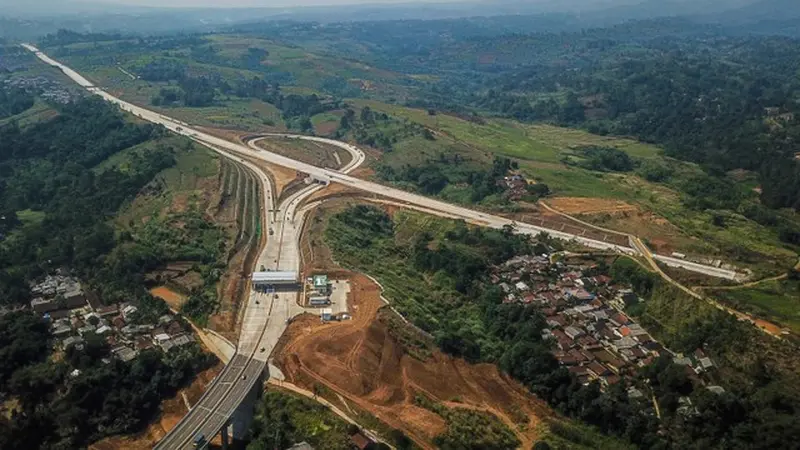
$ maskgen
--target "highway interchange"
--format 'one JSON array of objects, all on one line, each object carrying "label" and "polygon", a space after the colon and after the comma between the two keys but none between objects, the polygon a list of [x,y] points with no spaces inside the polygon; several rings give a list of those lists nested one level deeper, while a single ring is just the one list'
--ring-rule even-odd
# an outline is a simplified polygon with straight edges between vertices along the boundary
[{"label": "highway interchange", "polygon": [[[155,448],[164,450],[193,448],[195,436],[212,437],[221,429],[260,377],[274,348],[287,326],[289,319],[304,311],[297,303],[297,291],[290,291],[268,294],[251,290],[242,322],[236,355],[212,384],[198,403],[159,443]],[[263,267],[268,270],[300,272],[300,240],[304,218],[308,208],[298,209],[311,195],[325,187],[321,184],[310,184],[277,204],[277,190],[263,169],[224,151],[220,153],[237,160],[257,174],[264,189],[264,229],[272,229],[274,234],[267,241],[256,262],[256,267]],[[345,148],[353,155],[349,164],[341,169],[343,173],[353,170],[366,160],[364,153],[355,147]]]},{"label": "highway interchange", "polygon": [[[534,234],[545,232],[556,238],[574,241],[591,248],[616,251],[631,254],[640,253],[632,246],[626,247],[525,223],[519,223],[509,219],[473,210],[391,187],[349,176],[338,171],[322,168],[251,146],[229,141],[192,128],[188,124],[127,102],[115,97],[96,86],[75,71],[48,57],[30,44],[22,44],[29,50],[34,52],[43,61],[60,69],[68,76],[91,92],[96,94],[143,119],[162,125],[172,131],[189,137],[197,142],[240,155],[253,157],[275,165],[286,167],[323,179],[411,205],[417,205],[434,212],[444,213],[451,217],[457,217],[476,224],[496,228],[513,225],[519,233]],[[739,276],[735,271],[704,265],[662,255],[652,255],[664,264],[711,276],[728,279],[735,279]],[[312,140],[336,146],[348,150],[355,147],[349,144],[330,139],[297,135],[283,134],[283,136]]]},{"label": "highway interchange", "polygon": [[[276,188],[264,170],[250,161],[254,159],[304,172],[317,179],[342,184],[409,207],[445,217],[461,219],[475,224],[496,228],[513,225],[517,232],[535,235],[544,232],[558,238],[575,241],[588,247],[631,254],[643,254],[667,265],[720,278],[737,279],[737,272],[650,253],[640,240],[626,247],[524,223],[450,204],[347,175],[365,161],[365,153],[351,144],[325,138],[276,133],[271,136],[309,140],[336,146],[350,153],[351,161],[340,170],[324,169],[269,152],[255,145],[260,138],[250,139],[245,145],[225,140],[192,128],[187,124],[112,96],[70,68],[52,59],[29,44],[22,45],[47,64],[56,67],[82,87],[142,119],[161,125],[174,132],[188,137],[245,166],[257,174],[264,189],[264,230],[272,230],[255,266],[275,270],[300,272],[299,242],[304,217],[311,207],[303,204],[312,194],[324,188],[324,184],[311,184],[288,197],[278,205]],[[236,355],[211,384],[201,399],[155,448],[167,450],[193,448],[195,436],[213,437],[226,423],[262,374],[272,351],[291,317],[303,311],[296,303],[297,292],[282,292],[267,294],[251,291],[244,314]]]}]

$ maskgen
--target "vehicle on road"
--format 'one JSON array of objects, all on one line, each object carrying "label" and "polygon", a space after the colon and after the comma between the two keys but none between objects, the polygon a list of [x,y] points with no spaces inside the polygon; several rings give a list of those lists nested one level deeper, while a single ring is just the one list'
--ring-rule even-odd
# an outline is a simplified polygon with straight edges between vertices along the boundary
[{"label": "vehicle on road", "polygon": [[204,434],[198,434],[195,438],[193,444],[194,448],[199,448],[205,444],[206,443],[206,439]]}]

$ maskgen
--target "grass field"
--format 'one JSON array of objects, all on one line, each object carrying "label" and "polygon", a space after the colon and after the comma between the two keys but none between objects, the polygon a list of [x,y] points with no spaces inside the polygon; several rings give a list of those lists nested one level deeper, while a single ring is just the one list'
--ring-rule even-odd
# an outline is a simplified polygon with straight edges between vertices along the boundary
[{"label": "grass field", "polygon": [[572,153],[573,148],[590,145],[600,145],[618,148],[635,157],[656,157],[660,151],[658,147],[623,138],[597,136],[586,132],[547,125],[525,125],[506,120],[490,119],[479,122],[475,122],[444,114],[430,115],[427,111],[409,108],[368,100],[352,100],[356,106],[368,106],[374,110],[381,111],[394,116],[408,119],[434,129],[458,142],[462,142],[479,150],[487,150],[509,157],[547,163],[560,163],[562,157]]},{"label": "grass field", "polygon": [[751,288],[712,291],[713,295],[732,305],[738,309],[751,312],[757,316],[772,320],[790,328],[792,332],[800,334],[800,281],[794,280],[768,281]]},{"label": "grass field", "polygon": [[[147,222],[151,219],[163,218],[170,213],[176,210],[181,211],[198,207],[205,195],[211,195],[204,190],[205,179],[215,179],[219,169],[219,157],[210,150],[200,147],[195,147],[187,152],[183,146],[176,153],[176,164],[157,175],[153,183],[153,190],[151,194],[140,195],[132,204],[118,215],[117,222],[123,229]],[[103,164],[107,165],[116,165],[123,170],[132,152],[146,151],[147,147],[139,147],[117,155]],[[171,143],[186,142],[181,138],[174,138],[182,140]]]},{"label": "grass field", "polygon": [[[225,79],[258,76],[258,72],[234,67],[254,47],[270,52],[262,62],[264,73],[287,72],[292,80],[282,84],[282,91],[307,94],[330,89],[330,83],[344,83],[340,92],[363,98],[347,101],[357,108],[366,106],[399,119],[418,123],[435,131],[436,141],[430,141],[417,136],[394,143],[392,152],[385,153],[380,162],[393,167],[420,164],[444,154],[460,154],[467,164],[479,168],[487,168],[495,155],[515,158],[519,163],[520,171],[528,178],[548,185],[555,196],[618,199],[634,204],[646,218],[631,221],[626,217],[591,216],[583,219],[608,227],[641,235],[666,250],[723,259],[765,274],[776,273],[796,258],[793,250],[785,248],[774,231],[755,223],[732,211],[726,212],[726,227],[713,226],[712,219],[721,212],[691,210],[684,205],[679,184],[703,172],[697,166],[663,157],[660,147],[625,138],[594,135],[583,131],[542,124],[529,125],[502,119],[473,120],[365,99],[372,96],[379,98],[397,97],[389,84],[406,81],[397,74],[381,71],[359,63],[331,58],[267,40],[242,36],[219,35],[210,37],[219,64],[213,65],[192,60],[190,48],[180,48],[161,53],[130,52],[116,55],[113,62],[94,54],[67,57],[80,69],[87,68],[89,77],[114,87],[128,100],[147,105],[162,84],[133,80],[115,65],[120,64],[130,72],[156,56],[172,58],[187,64],[193,73],[215,74]],[[282,129],[280,114],[273,106],[256,100],[221,98],[217,105],[205,108],[164,108],[164,113],[197,125],[255,131]],[[634,172],[622,173],[597,172],[562,163],[565,157],[575,156],[578,149],[589,145],[613,147],[622,150],[638,161],[651,160],[667,166],[674,182],[649,183]],[[326,113],[312,118],[318,134],[329,134],[338,120],[336,114]],[[448,186],[442,193],[443,198],[455,202],[467,200],[464,186]],[[741,189],[752,188],[745,179]],[[356,92],[349,89],[354,85],[360,86]],[[491,207],[491,197],[484,206]]]},{"label": "grass field", "polygon": [[315,134],[324,136],[332,134],[338,128],[342,116],[341,112],[335,111],[337,112],[328,112],[315,115],[311,119],[314,129]]},{"label": "grass field", "polygon": [[245,131],[285,130],[285,126],[281,117],[280,112],[275,106],[257,99],[238,99],[222,100],[219,105],[197,108],[185,107],[163,108],[153,108],[189,123],[204,126],[222,128],[230,128]]},{"label": "grass field", "polygon": [[182,137],[170,135],[156,140],[150,140],[136,146],[125,149],[113,155],[95,166],[92,170],[96,172],[101,172],[113,168],[125,172],[129,169],[131,163],[131,159],[137,155],[159,147],[165,147],[186,148],[189,143],[188,139]]},{"label": "grass field", "polygon": [[[796,253],[780,242],[775,231],[760,225],[732,211],[724,212],[726,219],[724,227],[712,225],[712,217],[722,212],[690,209],[682,203],[683,195],[675,185],[703,172],[697,166],[662,156],[659,147],[624,138],[598,136],[582,131],[547,125],[525,125],[506,120],[490,119],[477,122],[443,114],[430,115],[428,111],[366,100],[350,100],[353,105],[359,107],[368,106],[374,110],[419,123],[435,131],[437,139],[431,142],[416,136],[393,145],[393,151],[383,155],[381,162],[396,168],[406,164],[421,164],[430,159],[436,159],[440,153],[462,155],[468,164],[485,167],[495,154],[515,158],[526,177],[547,184],[556,196],[598,198],[623,200],[638,207],[641,218],[602,215],[583,218],[609,228],[641,235],[668,250],[723,259],[751,269],[757,274],[774,274],[785,269],[796,260]],[[563,164],[560,159],[573,153],[575,149],[589,144],[617,148],[640,160],[654,160],[668,167],[676,182],[669,184],[648,182],[634,172],[622,173],[598,172]],[[456,186],[442,192],[447,199],[456,200],[461,194]]]}]

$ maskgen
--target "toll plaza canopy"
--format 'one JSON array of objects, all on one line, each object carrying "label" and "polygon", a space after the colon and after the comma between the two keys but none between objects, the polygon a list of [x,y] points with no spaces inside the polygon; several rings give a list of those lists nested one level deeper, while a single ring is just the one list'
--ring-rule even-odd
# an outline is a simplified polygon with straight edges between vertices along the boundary
[{"label": "toll plaza canopy", "polygon": [[274,285],[275,284],[289,284],[298,282],[298,273],[293,271],[268,271],[264,272],[253,272],[251,279],[254,284]]}]

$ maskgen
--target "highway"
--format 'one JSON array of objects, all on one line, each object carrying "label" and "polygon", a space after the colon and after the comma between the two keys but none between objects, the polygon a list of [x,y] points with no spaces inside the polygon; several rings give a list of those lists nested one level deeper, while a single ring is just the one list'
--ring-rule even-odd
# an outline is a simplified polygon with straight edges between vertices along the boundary
[{"label": "highway", "polygon": [[[499,228],[510,225],[514,226],[517,232],[535,235],[543,232],[560,239],[571,240],[591,248],[615,251],[630,254],[639,254],[638,250],[632,246],[621,246],[560,231],[525,223],[519,223],[509,219],[473,210],[416,194],[353,177],[334,170],[321,168],[261,149],[251,142],[247,145],[228,141],[192,128],[188,124],[127,102],[115,97],[99,88],[70,68],[50,58],[29,44],[22,44],[25,48],[33,52],[43,61],[60,69],[69,77],[92,92],[145,120],[162,125],[174,132],[190,137],[196,141],[215,148],[229,151],[236,154],[250,156],[272,164],[290,168],[324,179],[411,205],[422,207],[435,213],[440,213],[485,226]],[[656,259],[671,266],[710,276],[733,280],[738,280],[741,276],[734,271],[695,263],[660,255],[653,255]],[[346,143],[325,138],[286,134],[280,136],[311,140],[336,146],[348,151],[358,148]]]},{"label": "highway", "polygon": [[[245,145],[228,141],[192,128],[188,124],[127,102],[110,95],[70,68],[52,59],[29,44],[22,44],[44,62],[58,68],[66,75],[91,92],[143,119],[161,125],[174,132],[183,135],[247,166],[260,175],[265,190],[264,211],[274,210],[275,198],[274,186],[261,169],[243,159],[245,156],[304,172],[319,179],[342,184],[352,188],[365,191],[427,212],[495,228],[513,225],[518,232],[535,235],[543,232],[555,237],[576,242],[591,248],[650,256],[649,250],[642,250],[643,243],[626,247],[524,223],[458,206],[350,176],[346,174],[365,161],[365,154],[355,146],[331,139],[287,134],[274,134],[278,136],[316,141],[342,148],[354,156],[342,172],[321,168],[269,152],[256,146],[257,139],[251,140]],[[212,384],[198,403],[170,433],[157,445],[157,449],[170,449],[192,448],[193,437],[200,434],[211,437],[219,431],[259,377],[273,348],[286,326],[287,320],[293,315],[296,293],[280,293],[276,296],[252,293],[245,311],[237,354]],[[268,239],[266,247],[258,258],[258,265],[278,270],[299,271],[299,235],[302,229],[302,216],[295,217],[297,209],[308,196],[321,189],[322,185],[312,185],[287,198],[277,209],[278,213],[271,216],[265,229],[272,228],[278,238]],[[671,266],[726,279],[737,279],[736,272],[659,255],[651,257]]]},{"label": "highway", "polygon": [[[287,327],[288,320],[304,310],[297,305],[297,291],[266,294],[251,290],[242,321],[237,352],[234,358],[212,384],[198,403],[159,443],[155,448],[165,450],[194,448],[194,440],[196,436],[202,435],[208,438],[218,433],[257,381],[279,339]],[[215,149],[225,156],[235,160],[257,173],[265,192],[263,210],[267,223],[261,228],[266,232],[271,228],[274,234],[268,236],[266,245],[259,255],[255,266],[274,271],[289,271],[300,272],[300,240],[306,209],[298,210],[307,198],[326,186],[319,184],[312,184],[296,192],[277,205],[277,191],[270,178],[261,168],[224,150]],[[365,155],[360,150],[353,148],[348,150],[352,156],[350,163],[341,169],[345,172],[352,171],[365,161]]]},{"label": "highway", "polygon": [[[193,128],[183,122],[121,100],[104,91],[70,68],[50,58],[30,44],[22,45],[46,63],[55,67],[92,93],[147,121],[161,125],[174,132],[188,137],[249,168],[258,174],[265,193],[263,206],[267,223],[261,228],[266,232],[273,230],[257,260],[257,267],[300,272],[299,240],[307,207],[298,209],[309,196],[325,186],[320,184],[312,184],[293,194],[276,207],[277,193],[270,177],[247,159],[256,159],[309,174],[318,179],[341,184],[425,212],[494,228],[513,226],[517,232],[535,235],[543,232],[557,238],[574,241],[587,247],[631,254],[643,254],[669,265],[720,278],[737,279],[736,272],[658,255],[652,255],[640,240],[626,247],[524,223],[450,204],[416,194],[353,177],[347,174],[365,162],[365,153],[351,144],[325,138],[286,134],[272,134],[276,136],[309,140],[335,146],[352,154],[351,161],[340,170],[324,169],[269,152],[255,145],[260,138],[250,139],[246,145],[225,140]],[[218,433],[263,373],[267,360],[285,329],[289,318],[303,310],[296,303],[297,292],[280,292],[270,295],[251,291],[245,310],[236,354],[191,410],[154,448],[166,450],[194,448],[194,437],[200,435],[210,438]]]},{"label": "highway", "polygon": [[[194,448],[194,440],[196,436],[202,435],[209,439],[215,435],[226,423],[241,402],[259,379],[266,366],[266,358],[258,350],[271,314],[277,310],[272,301],[255,302],[254,294],[250,294],[245,311],[238,345],[234,356],[212,383],[198,402],[166,436],[154,448],[167,450]],[[246,166],[258,175],[265,192],[263,207],[268,210],[274,203],[274,189],[268,176],[258,167],[246,161],[235,158],[239,163]]]}]

